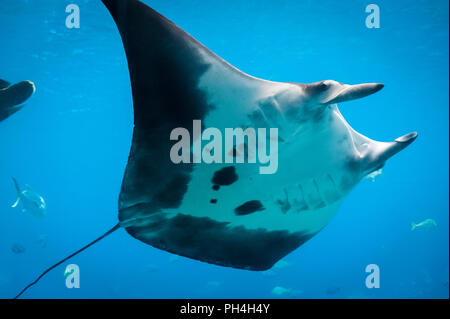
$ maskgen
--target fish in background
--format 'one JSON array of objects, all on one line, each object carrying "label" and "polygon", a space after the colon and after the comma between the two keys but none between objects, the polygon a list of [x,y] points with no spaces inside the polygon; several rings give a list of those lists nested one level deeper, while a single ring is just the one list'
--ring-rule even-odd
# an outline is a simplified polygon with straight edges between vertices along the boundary
[{"label": "fish in background", "polygon": [[304,293],[300,290],[292,289],[293,288],[288,288],[280,286],[276,286],[272,289],[271,293],[276,296],[281,297],[293,298],[297,297],[301,294]]},{"label": "fish in background", "polygon": [[291,290],[290,288],[286,288],[281,286],[277,286],[273,288],[271,292],[275,295],[280,296],[288,294],[292,291]]},{"label": "fish in background", "polygon": [[27,100],[33,95],[36,90],[34,83],[30,81],[22,81],[12,85],[8,82],[4,80],[0,79],[0,121],[4,120],[24,107],[23,103]]},{"label": "fish in background", "polygon": [[416,223],[412,222],[411,225],[411,231],[418,230],[430,230],[438,226],[435,220],[431,219],[427,219],[419,223]]},{"label": "fish in background", "polygon": [[156,264],[148,264],[144,266],[144,271],[147,272],[152,273],[156,272],[160,270],[160,266],[159,266]]},{"label": "fish in background", "polygon": [[11,247],[11,251],[15,254],[21,254],[25,252],[25,247],[18,243],[14,243]]},{"label": "fish in background", "polygon": [[280,260],[276,263],[275,263],[273,268],[276,269],[282,269],[287,268],[293,265],[291,264],[293,263],[283,260],[285,259],[282,259]]},{"label": "fish in background", "polygon": [[46,234],[39,234],[38,239],[37,237],[36,243],[42,248],[43,248],[47,247],[48,237],[48,235]]},{"label": "fish in background", "polygon": [[380,170],[377,170],[367,175],[366,178],[367,179],[372,180],[370,181],[375,182],[375,180],[378,176],[382,175],[382,169],[378,169]]},{"label": "fish in background", "polygon": [[276,262],[272,268],[261,273],[265,276],[274,276],[278,274],[279,272],[280,271],[286,268],[288,268],[292,266],[292,262],[288,262],[283,259],[281,259],[277,263]]},{"label": "fish in background", "polygon": [[16,188],[17,194],[17,198],[15,202],[12,206],[13,208],[17,207],[20,202],[22,205],[22,212],[26,213],[30,213],[32,215],[36,217],[41,218],[45,217],[46,213],[46,204],[44,198],[36,192],[32,190],[30,186],[26,185],[25,189],[21,189],[16,179],[12,178]]},{"label": "fish in background", "polygon": [[339,294],[341,292],[341,288],[340,287],[336,287],[334,286],[332,287],[328,287],[325,292],[326,294],[330,296],[333,295]]}]

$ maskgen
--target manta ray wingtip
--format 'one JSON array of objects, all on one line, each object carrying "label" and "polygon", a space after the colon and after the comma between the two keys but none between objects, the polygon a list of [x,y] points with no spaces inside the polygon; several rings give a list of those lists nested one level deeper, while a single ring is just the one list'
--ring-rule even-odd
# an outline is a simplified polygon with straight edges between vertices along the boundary
[{"label": "manta ray wingtip", "polygon": [[374,88],[375,86],[374,93],[375,93],[383,89],[385,86],[383,83],[375,83]]},{"label": "manta ray wingtip", "polygon": [[396,139],[395,138],[395,142],[400,143],[407,143],[408,145],[412,143],[418,136],[418,133],[414,131],[414,132],[409,133],[400,137]]}]

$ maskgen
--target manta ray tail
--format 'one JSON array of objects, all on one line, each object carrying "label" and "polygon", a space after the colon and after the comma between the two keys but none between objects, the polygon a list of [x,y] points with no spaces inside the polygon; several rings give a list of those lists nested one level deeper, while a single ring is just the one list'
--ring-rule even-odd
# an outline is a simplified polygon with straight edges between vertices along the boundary
[{"label": "manta ray tail", "polygon": [[21,192],[20,187],[17,181],[13,176],[12,178],[13,182],[14,182],[17,194],[17,198],[13,205],[10,207],[14,208],[17,207],[18,203],[19,205],[20,198],[20,194]]},{"label": "manta ray tail", "polygon": [[17,295],[12,299],[16,299],[18,298],[29,288],[34,285],[43,277],[50,271],[71,258],[80,253],[101,240],[115,231],[120,228],[120,224],[116,224],[115,226],[99,237],[85,246],[53,265],[47,269],[35,280],[29,284]]}]

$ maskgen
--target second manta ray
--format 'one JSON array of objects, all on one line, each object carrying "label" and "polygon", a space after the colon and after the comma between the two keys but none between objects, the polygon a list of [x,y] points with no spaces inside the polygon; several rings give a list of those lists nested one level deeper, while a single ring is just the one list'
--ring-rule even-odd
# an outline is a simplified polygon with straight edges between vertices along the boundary
[{"label": "second manta ray", "polygon": [[[136,0],[103,0],[115,21],[121,35],[128,61],[134,104],[134,129],[131,149],[119,197],[119,223],[99,238],[48,269],[20,293],[35,283],[47,272],[119,228],[123,228],[132,236],[154,247],[194,259],[218,265],[250,270],[267,270],[282,258],[303,244],[327,225],[336,213],[343,199],[361,179],[383,167],[388,159],[416,140],[417,133],[411,133],[398,138],[392,142],[376,142],[354,131],[340,113],[336,104],[365,97],[382,89],[383,85],[374,83],[349,85],[330,80],[310,84],[271,82],[247,75],[226,62],[171,22],[146,5]],[[273,174],[259,174],[259,165],[250,163],[228,164],[183,163],[175,164],[171,161],[170,150],[174,143],[169,137],[174,128],[187,128],[192,137],[192,122],[199,119],[205,127],[213,127],[222,131],[226,128],[278,128],[278,170]],[[245,144],[222,150],[224,154],[233,154],[236,158],[247,153]]]},{"label": "second manta ray", "polygon": [[4,80],[0,79],[0,122],[4,120],[10,116],[23,108],[23,103],[32,95],[33,95],[36,89],[34,83],[30,81],[22,81],[13,85],[8,82]]}]

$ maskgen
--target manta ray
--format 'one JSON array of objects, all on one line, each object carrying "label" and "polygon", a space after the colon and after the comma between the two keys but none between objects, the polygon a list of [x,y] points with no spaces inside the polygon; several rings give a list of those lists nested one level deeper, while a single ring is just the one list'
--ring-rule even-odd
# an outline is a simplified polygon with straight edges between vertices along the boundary
[{"label": "manta ray", "polygon": [[[120,33],[128,61],[134,108],[134,128],[131,148],[120,191],[118,209],[118,224],[97,239],[51,267],[23,290],[17,297],[49,271],[118,229],[122,228],[135,238],[154,247],[179,255],[216,265],[258,271],[270,269],[276,262],[306,242],[324,228],[334,216],[346,195],[366,176],[372,174],[383,167],[388,159],[412,143],[418,135],[414,131],[391,142],[377,142],[355,131],[345,120],[336,104],[365,97],[383,89],[383,84],[373,83],[350,85],[331,80],[306,84],[267,81],[248,75],[226,62],[173,23],[145,4],[136,0],[102,0],[114,19]],[[194,120],[202,120],[202,126],[223,129],[232,127],[278,128],[278,171],[273,174],[259,174],[258,166],[251,163],[173,163],[169,155],[173,142],[168,138],[175,128],[191,129]],[[223,151],[236,157],[245,155],[245,143]]]},{"label": "manta ray", "polygon": [[0,121],[2,121],[23,108],[23,103],[36,91],[35,86],[33,82],[29,81],[22,81],[12,85],[8,82],[4,80],[0,79]]}]

